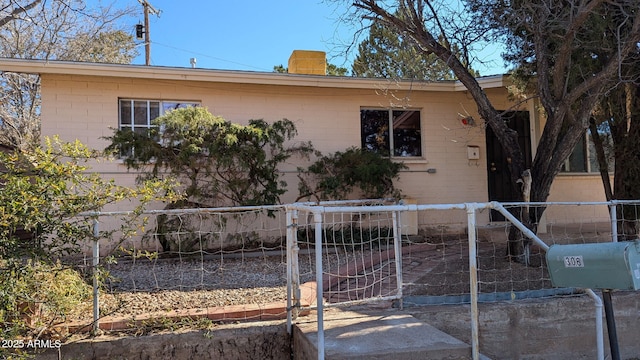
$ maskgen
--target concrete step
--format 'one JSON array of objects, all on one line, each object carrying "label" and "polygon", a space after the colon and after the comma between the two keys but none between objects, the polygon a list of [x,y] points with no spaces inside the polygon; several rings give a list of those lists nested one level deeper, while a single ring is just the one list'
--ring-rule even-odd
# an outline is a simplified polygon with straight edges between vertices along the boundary
[{"label": "concrete step", "polygon": [[[325,359],[329,360],[356,359],[391,359],[395,360],[424,359],[471,359],[471,346],[407,314],[379,311],[375,313],[365,313],[335,309],[331,309],[324,312]],[[317,318],[314,313],[309,317],[299,318],[293,329],[294,343],[294,359],[299,360],[317,359]]]}]

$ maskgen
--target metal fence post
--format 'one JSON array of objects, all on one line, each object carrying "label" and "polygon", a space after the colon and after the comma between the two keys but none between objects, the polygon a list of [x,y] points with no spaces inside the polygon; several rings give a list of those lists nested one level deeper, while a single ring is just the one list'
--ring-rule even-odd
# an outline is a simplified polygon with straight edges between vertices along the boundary
[{"label": "metal fence post", "polygon": [[610,215],[612,238],[612,242],[618,242],[618,238],[617,219],[617,210],[616,212],[617,205],[615,204],[610,204],[609,207]]},{"label": "metal fence post", "polygon": [[476,204],[466,204],[468,227],[469,257],[470,290],[471,323],[472,338],[471,341],[472,358],[475,360],[479,360],[479,321],[478,298],[478,284],[477,263],[476,224]]},{"label": "metal fence post", "polygon": [[300,276],[299,263],[299,251],[300,249],[298,245],[298,210],[293,210],[291,219],[292,223],[291,228],[292,239],[291,262],[292,270],[291,268],[293,299],[293,307],[292,311],[293,319],[296,319],[300,310],[301,302]]},{"label": "metal fence post", "polygon": [[595,306],[596,335],[597,355],[597,360],[604,360],[604,350],[603,317],[603,303],[599,296],[591,289],[585,289],[586,293],[594,300]]},{"label": "metal fence post", "polygon": [[317,319],[318,323],[317,336],[317,342],[318,360],[324,360],[325,344],[323,314],[323,279],[322,256],[322,250],[323,252],[322,243],[323,238],[322,229],[322,212],[318,210],[314,210],[315,238],[316,285],[317,293],[316,299],[317,305]]},{"label": "metal fence post", "polygon": [[293,284],[292,273],[292,250],[293,246],[292,221],[292,210],[288,209],[286,211],[286,252],[287,256],[286,261],[287,269],[286,267],[287,281],[287,299],[286,303],[287,321],[287,331],[291,336],[292,330],[292,288]]},{"label": "metal fence post", "polygon": [[394,247],[395,256],[396,274],[396,279],[398,292],[397,295],[399,298],[399,308],[403,310],[403,304],[402,293],[403,285],[402,262],[402,253],[401,224],[402,224],[401,220],[402,212],[398,211],[394,211],[392,214],[393,227]]},{"label": "metal fence post", "polygon": [[99,273],[98,269],[99,261],[99,223],[97,217],[93,223],[93,233],[94,237],[92,253],[93,288],[93,327],[92,329],[94,334],[98,333],[99,327],[99,319],[100,315],[99,304]]}]

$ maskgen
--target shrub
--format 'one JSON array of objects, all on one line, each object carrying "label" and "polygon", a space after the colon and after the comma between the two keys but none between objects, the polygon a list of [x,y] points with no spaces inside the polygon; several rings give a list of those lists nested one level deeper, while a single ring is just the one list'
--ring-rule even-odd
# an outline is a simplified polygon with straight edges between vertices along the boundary
[{"label": "shrub", "polygon": [[[141,210],[149,203],[157,200],[174,199],[171,182],[149,181],[135,188],[129,188],[117,185],[114,180],[103,179],[99,174],[89,171],[89,162],[98,160],[100,155],[78,142],[66,143],[54,138],[46,139],[45,146],[29,151],[0,152],[0,205],[0,259],[20,259],[25,258],[46,260],[78,252],[81,242],[94,238],[92,227],[93,219],[87,212],[99,211],[107,205],[122,202],[129,202],[134,209],[130,216],[122,218],[122,226],[119,230],[128,237],[135,229],[135,223]],[[101,234],[106,237],[112,234]]]},{"label": "shrub", "polygon": [[204,107],[188,107],[173,110],[155,119],[154,126],[145,134],[140,134],[127,129],[116,129],[113,136],[106,138],[112,143],[106,150],[125,155],[124,159],[126,166],[142,171],[142,178],[155,178],[167,173],[180,181],[185,188],[186,200],[171,206],[172,208],[278,204],[280,197],[286,190],[286,183],[280,179],[279,166],[296,154],[304,156],[313,150],[308,142],[286,147],[285,142],[292,140],[297,133],[294,123],[285,119],[270,124],[262,120],[250,120],[248,126],[235,124],[213,115]]},{"label": "shrub", "polygon": [[400,198],[402,192],[394,186],[394,182],[397,178],[400,170],[406,168],[404,164],[393,161],[389,158],[367,150],[353,147],[344,151],[321,157],[306,169],[299,169],[299,200],[305,198],[314,198],[318,200],[339,200],[346,199],[357,190],[363,197],[374,199],[387,197]]},{"label": "shrub", "polygon": [[[104,206],[120,202],[131,202],[134,211],[122,217],[120,228],[97,235],[113,240],[117,230],[121,241],[133,235],[145,222],[139,215],[149,202],[175,198],[170,182],[150,181],[132,189],[117,185],[114,180],[104,180],[99,174],[89,171],[89,161],[99,161],[100,155],[78,142],[65,143],[56,138],[47,138],[44,145],[33,150],[0,152],[0,308],[1,338],[8,339],[18,335],[40,336],[47,326],[63,319],[88,296],[87,286],[75,271],[63,267],[55,261],[61,257],[79,252],[83,244],[96,239],[92,228],[94,217],[89,212],[101,211]],[[25,317],[21,316],[21,312],[31,314]],[[40,329],[34,331],[36,324]]]},{"label": "shrub", "polygon": [[[297,134],[294,123],[285,119],[270,123],[263,120],[249,120],[248,125],[235,124],[213,115],[204,107],[188,107],[173,110],[153,120],[155,126],[144,135],[127,129],[115,130],[113,136],[106,138],[112,143],[106,150],[125,155],[124,160],[128,167],[141,171],[141,179],[171,176],[178,180],[184,188],[185,198],[166,207],[170,209],[225,206],[240,206],[271,205],[280,203],[280,196],[285,193],[287,184],[281,178],[280,166],[294,155],[307,156],[312,150],[310,143],[302,143],[291,146],[284,143],[291,141]],[[196,217],[185,217],[178,219],[170,215],[158,216],[157,237],[164,251],[172,251],[179,248],[183,251],[199,250],[200,238],[181,236],[182,241],[171,234],[179,227],[181,233],[195,232],[200,225]]]},{"label": "shrub", "polygon": [[48,327],[65,321],[68,316],[80,310],[86,310],[91,308],[92,287],[88,285],[80,274],[73,269],[63,267],[60,263],[50,264],[29,261],[25,264],[5,261],[2,266],[4,271],[0,275],[0,301],[3,310],[1,319],[3,323],[10,320],[14,320],[23,316],[32,317],[26,327],[33,330],[39,327]]}]

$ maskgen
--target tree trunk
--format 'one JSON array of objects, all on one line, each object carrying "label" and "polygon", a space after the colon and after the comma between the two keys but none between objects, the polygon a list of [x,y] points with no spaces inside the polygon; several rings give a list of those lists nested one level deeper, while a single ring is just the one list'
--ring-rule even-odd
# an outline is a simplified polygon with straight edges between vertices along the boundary
[{"label": "tree trunk", "polygon": [[590,130],[594,144],[594,147],[596,151],[597,159],[599,167],[599,171],[603,185],[606,198],[607,202],[613,199],[613,192],[609,175],[609,165],[606,156],[604,147],[604,143],[598,131],[597,126],[595,120],[592,119],[590,122]]},{"label": "tree trunk", "polygon": [[[523,233],[519,229],[512,225],[511,226],[509,232],[507,252],[507,257],[512,261],[522,263],[528,266],[530,262],[530,250],[531,240],[525,237]],[[530,170],[525,170],[517,183],[521,185],[521,192],[523,195],[523,202],[530,202],[531,185],[532,179]],[[535,232],[537,229],[537,222],[531,222],[530,209],[528,205],[515,209],[516,213],[515,216],[528,228]]]}]

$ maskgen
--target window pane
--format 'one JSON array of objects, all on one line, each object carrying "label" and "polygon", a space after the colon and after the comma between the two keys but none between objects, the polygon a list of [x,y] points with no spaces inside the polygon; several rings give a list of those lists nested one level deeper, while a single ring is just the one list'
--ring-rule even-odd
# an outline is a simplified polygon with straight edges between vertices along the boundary
[{"label": "window pane", "polygon": [[131,125],[131,101],[129,100],[120,100],[120,127],[126,126],[127,127]]},{"label": "window pane", "polygon": [[587,172],[586,162],[585,139],[583,135],[580,139],[574,150],[570,156],[568,160],[568,169],[565,169],[565,171],[572,172]]},{"label": "window pane", "polygon": [[394,156],[421,156],[420,111],[393,111],[393,122]]},{"label": "window pane", "polygon": [[199,105],[198,103],[186,102],[163,102],[162,105],[163,114],[169,111],[181,108],[192,106],[194,107]]},{"label": "window pane", "polygon": [[[600,171],[597,158],[597,154],[590,130],[587,130],[585,136],[581,137],[578,143],[570,156],[565,162],[561,170],[563,172],[585,172],[596,173]],[[606,124],[598,125],[598,132],[603,143],[605,156],[609,167],[608,171],[612,172],[614,169],[615,160],[613,152],[613,144],[610,130]]]},{"label": "window pane", "polygon": [[149,103],[149,120],[152,121],[156,118],[160,116],[160,104],[159,102],[151,101]]},{"label": "window pane", "polygon": [[385,110],[361,110],[361,134],[362,148],[378,153],[385,156],[389,156],[389,150],[390,146],[389,139],[389,111]]},{"label": "window pane", "polygon": [[588,159],[589,163],[589,171],[592,172],[597,172],[599,171],[599,167],[595,145],[592,140],[590,133],[588,136],[588,151],[589,155]]},{"label": "window pane", "polygon": [[162,105],[163,114],[167,113],[169,111],[174,110],[181,107],[180,104],[181,103],[171,102],[163,102]]},{"label": "window pane", "polygon": [[134,101],[134,124],[137,125],[148,125],[148,102],[146,101]]}]

